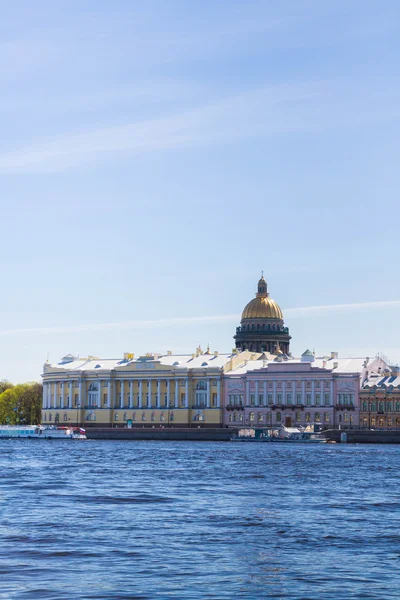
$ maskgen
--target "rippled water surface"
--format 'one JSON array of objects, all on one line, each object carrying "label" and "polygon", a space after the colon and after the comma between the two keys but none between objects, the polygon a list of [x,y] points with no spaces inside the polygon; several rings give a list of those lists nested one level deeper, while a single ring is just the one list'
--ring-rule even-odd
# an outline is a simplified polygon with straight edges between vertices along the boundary
[{"label": "rippled water surface", "polygon": [[62,598],[97,599],[210,598],[383,599],[400,598],[400,446],[346,445],[289,445],[177,442],[88,441],[84,442],[16,440],[0,440],[0,598]]}]

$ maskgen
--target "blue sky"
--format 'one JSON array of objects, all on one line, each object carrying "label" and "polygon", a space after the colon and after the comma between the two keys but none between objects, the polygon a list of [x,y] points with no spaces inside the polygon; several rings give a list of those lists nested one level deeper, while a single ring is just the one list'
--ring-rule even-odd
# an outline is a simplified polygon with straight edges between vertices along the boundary
[{"label": "blue sky", "polygon": [[297,355],[309,347],[321,354],[336,350],[343,354],[372,355],[379,351],[400,362],[398,248],[400,86],[398,78],[400,9],[397,1],[233,1],[43,1],[0,2],[2,17],[0,24],[0,181],[1,217],[0,376],[15,381],[39,379],[44,360],[57,361],[64,353],[115,357],[127,350],[139,354],[148,351],[192,352],[198,343],[229,352],[242,308],[253,296],[260,272],[263,268],[272,297],[282,306],[293,337],[292,350]]}]

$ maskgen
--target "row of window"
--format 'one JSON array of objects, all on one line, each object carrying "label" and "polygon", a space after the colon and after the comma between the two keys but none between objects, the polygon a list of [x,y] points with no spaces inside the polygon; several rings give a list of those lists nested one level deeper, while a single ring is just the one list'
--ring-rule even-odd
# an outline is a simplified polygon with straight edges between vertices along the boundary
[{"label": "row of window", "polygon": [[[265,416],[263,413],[257,413],[251,412],[249,415],[249,420],[252,424],[256,422],[260,424],[264,423],[268,424],[272,424],[272,414],[268,412]],[[325,413],[321,414],[317,412],[314,417],[314,422],[319,423],[323,422],[327,424],[330,423],[330,417],[329,413]],[[234,413],[229,415],[229,422],[243,422],[243,413],[234,412]],[[282,423],[282,413],[278,411],[275,416],[276,423]],[[302,422],[302,413],[298,411],[295,415],[295,421],[298,423]],[[305,423],[311,423],[311,413],[305,413]]]},{"label": "row of window", "polygon": [[[302,393],[296,393],[293,399],[292,393],[288,393],[284,395],[281,393],[277,393],[275,403],[273,394],[267,394],[266,399],[269,406],[276,404],[281,404],[292,405],[294,400],[297,405],[305,404],[307,406],[329,406],[331,398],[330,393],[326,393],[323,397],[319,392],[314,395],[314,402],[313,402],[311,393],[307,393],[304,400]],[[228,406],[244,406],[244,396],[240,394],[232,394],[228,396]],[[250,406],[265,406],[265,398],[264,394],[259,394],[257,399],[256,394],[250,394]],[[345,405],[352,406],[350,401]]]},{"label": "row of window", "polygon": [[377,427],[375,426],[384,427],[396,427],[396,428],[400,427],[400,418],[398,417],[394,418],[390,417],[384,418],[386,417],[371,417],[369,420],[368,417],[363,417],[361,421],[361,425],[365,427]]},{"label": "row of window", "polygon": [[369,412],[400,412],[400,402],[394,402],[390,401],[386,402],[382,401],[376,402],[375,401],[371,402],[363,401],[362,404],[362,411],[365,412],[371,411]]},{"label": "row of window", "polygon": [[[143,422],[147,421],[148,415],[144,412],[138,414],[134,411],[130,418],[127,412],[124,412],[121,420],[126,422],[129,418],[134,422],[140,420]],[[60,413],[55,413],[49,412],[48,414],[44,412],[43,421],[53,423],[53,418],[55,423],[60,422]],[[160,422],[174,422],[174,411],[168,411],[166,415],[163,411],[159,416]],[[192,421],[204,421],[204,415],[200,412],[192,415]],[[96,413],[89,413],[84,420],[91,421],[96,421]],[[150,416],[150,421],[155,423],[158,415],[153,411]],[[71,420],[67,413],[63,413],[63,421],[67,422]],[[114,421],[119,421],[120,416],[117,411],[114,415]],[[49,420],[47,421],[47,415]]]}]

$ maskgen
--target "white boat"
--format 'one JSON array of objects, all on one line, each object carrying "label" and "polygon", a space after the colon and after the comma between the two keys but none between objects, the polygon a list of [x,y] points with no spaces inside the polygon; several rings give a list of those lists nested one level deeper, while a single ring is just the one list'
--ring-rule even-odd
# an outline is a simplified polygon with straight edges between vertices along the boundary
[{"label": "white boat", "polygon": [[0,425],[0,439],[12,439],[16,438],[21,439],[76,439],[83,440],[87,439],[85,430],[79,427],[62,427],[35,425],[20,425],[18,426]]}]

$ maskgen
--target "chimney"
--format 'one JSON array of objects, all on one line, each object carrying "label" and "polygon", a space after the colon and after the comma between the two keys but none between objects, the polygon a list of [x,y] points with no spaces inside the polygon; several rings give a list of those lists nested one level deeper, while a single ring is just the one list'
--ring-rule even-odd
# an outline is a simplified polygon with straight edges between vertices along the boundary
[{"label": "chimney", "polygon": [[323,368],[326,368],[326,360],[323,360],[322,364]]},{"label": "chimney", "polygon": [[338,362],[333,362],[333,369],[337,369],[338,367]]},{"label": "chimney", "polygon": [[331,359],[333,359],[338,358],[338,352],[331,352]]},{"label": "chimney", "polygon": [[214,356],[217,357],[218,355],[218,351],[214,351]]},{"label": "chimney", "polygon": [[171,356],[172,355],[172,351],[170,350],[168,350],[167,353],[168,356]]}]

